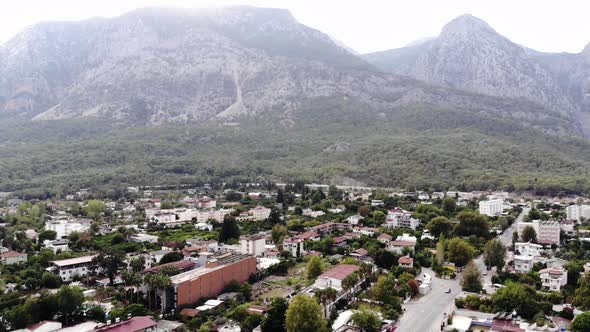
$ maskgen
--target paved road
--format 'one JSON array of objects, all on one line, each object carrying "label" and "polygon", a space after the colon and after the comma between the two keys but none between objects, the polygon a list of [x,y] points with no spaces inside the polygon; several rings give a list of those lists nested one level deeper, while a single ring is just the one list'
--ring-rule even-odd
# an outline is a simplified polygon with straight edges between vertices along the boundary
[{"label": "paved road", "polygon": [[[407,311],[400,317],[397,327],[397,331],[402,332],[411,332],[415,331],[430,332],[440,332],[440,323],[446,320],[442,314],[452,312],[454,305],[454,298],[461,293],[460,280],[460,276],[453,280],[446,280],[433,277],[432,285],[432,289],[430,293],[415,300],[413,300],[401,306]],[[498,237],[503,244],[507,246],[511,245],[513,232],[517,230],[517,223],[531,210],[525,207],[513,224]],[[475,258],[475,262],[482,274],[487,271],[482,256]],[[495,273],[495,269],[482,278],[484,285],[491,285],[491,276]],[[433,270],[424,268],[422,273],[427,273],[434,277]],[[451,288],[451,293],[444,293],[447,288]]]}]

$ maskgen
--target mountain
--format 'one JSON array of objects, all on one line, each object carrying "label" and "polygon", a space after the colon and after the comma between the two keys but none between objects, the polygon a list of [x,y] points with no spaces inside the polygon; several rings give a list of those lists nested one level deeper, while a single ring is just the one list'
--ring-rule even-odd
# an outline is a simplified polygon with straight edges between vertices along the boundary
[{"label": "mountain", "polygon": [[[449,64],[455,61],[467,61],[460,54],[461,47],[474,49],[478,55],[469,68],[476,70],[487,54],[498,52],[505,61],[489,60],[499,71],[477,89],[420,77],[424,81],[382,70],[334,42],[329,36],[297,22],[287,10],[247,7],[230,7],[193,11],[151,8],[137,10],[119,17],[72,22],[52,22],[36,24],[0,47],[0,191],[26,190],[38,197],[90,187],[116,192],[123,186],[236,181],[290,181],[296,179],[334,183],[351,183],[417,189],[527,189],[580,192],[590,188],[590,142],[581,137],[577,117],[566,99],[551,96],[553,84],[546,65],[526,60],[534,56],[499,36],[476,18],[465,17],[448,26],[440,37],[397,51],[401,64],[418,59],[429,66],[438,52],[449,54],[436,73],[460,73],[467,78],[470,74]],[[509,89],[528,91],[538,99],[525,98]],[[437,52],[425,58],[422,51]],[[456,55],[446,44],[456,45]],[[517,56],[508,61],[510,51]]]},{"label": "mountain", "polygon": [[385,71],[408,76],[418,79],[443,85],[490,95],[526,99],[575,118],[578,107],[558,83],[553,73],[531,57],[525,48],[512,42],[499,34],[485,22],[470,15],[463,15],[448,23],[437,38],[418,45],[364,55],[363,58]]}]

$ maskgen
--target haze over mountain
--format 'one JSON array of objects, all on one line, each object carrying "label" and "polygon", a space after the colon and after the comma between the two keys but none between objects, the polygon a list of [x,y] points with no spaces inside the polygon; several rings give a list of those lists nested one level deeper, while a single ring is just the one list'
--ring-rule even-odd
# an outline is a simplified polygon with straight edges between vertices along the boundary
[{"label": "haze over mountain", "polygon": [[353,183],[421,188],[544,188],[576,190],[589,186],[590,143],[582,137],[580,103],[566,92],[555,73],[561,67],[573,91],[581,89],[584,83],[573,84],[577,70],[570,68],[569,57],[544,60],[497,34],[485,23],[468,15],[452,21],[437,38],[399,50],[359,57],[334,41],[328,35],[298,23],[287,10],[246,7],[228,7],[219,9],[184,11],[160,8],[140,9],[116,18],[69,22],[39,23],[0,47],[0,191],[36,188],[45,192],[91,186],[111,186],[225,180],[229,178],[291,180],[296,178],[336,183]]},{"label": "haze over mountain", "polygon": [[590,76],[579,69],[584,66],[583,53],[578,55],[558,54],[544,54],[527,49],[512,42],[499,34],[485,22],[470,15],[463,15],[448,23],[437,38],[408,47],[363,55],[365,59],[383,70],[446,86],[497,96],[527,99],[553,110],[576,117],[582,126],[587,130],[590,126],[586,113],[590,111],[584,97],[588,95],[588,91],[583,82],[587,81]]}]

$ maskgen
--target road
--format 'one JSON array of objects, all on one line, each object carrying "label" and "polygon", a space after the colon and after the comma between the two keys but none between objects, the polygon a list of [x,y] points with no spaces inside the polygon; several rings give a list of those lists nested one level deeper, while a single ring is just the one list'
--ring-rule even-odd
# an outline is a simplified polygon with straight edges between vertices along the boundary
[{"label": "road", "polygon": [[[398,321],[396,332],[411,332],[415,331],[432,332],[440,332],[440,326],[441,322],[446,321],[444,314],[449,314],[454,308],[454,298],[461,293],[460,280],[459,276],[453,280],[445,280],[433,276],[432,284],[432,289],[429,294],[421,297],[416,300],[412,300],[406,304],[402,305],[405,311]],[[525,208],[510,227],[497,237],[506,246],[511,246],[513,232],[517,230],[517,224],[523,217],[529,213],[530,208]],[[475,258],[475,262],[482,274],[487,271],[482,256]],[[484,285],[491,285],[491,278],[495,271],[490,271],[483,281]],[[434,276],[433,270],[427,268],[423,268],[422,273],[427,273]],[[447,288],[451,288],[451,293],[444,293]]]}]

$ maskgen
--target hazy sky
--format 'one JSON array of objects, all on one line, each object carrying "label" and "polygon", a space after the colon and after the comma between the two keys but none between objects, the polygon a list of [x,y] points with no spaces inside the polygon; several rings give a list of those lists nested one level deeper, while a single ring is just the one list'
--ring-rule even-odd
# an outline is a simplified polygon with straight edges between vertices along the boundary
[{"label": "hazy sky", "polygon": [[444,24],[455,17],[465,13],[470,13],[485,20],[500,33],[517,43],[542,51],[562,52],[579,52],[590,40],[590,1],[576,0],[428,0],[339,0],[219,0],[215,1],[193,0],[38,0],[9,0],[0,2],[0,43],[5,42],[25,27],[40,21],[57,20],[79,20],[97,16],[106,17],[116,16],[136,8],[150,6],[205,7],[220,5],[247,4],[254,6],[288,8],[300,22],[329,34],[354,49],[362,53],[399,47],[420,38],[437,35]]}]

